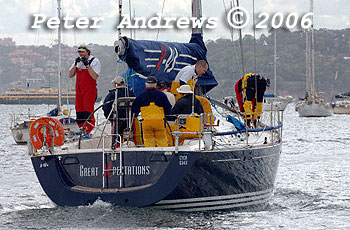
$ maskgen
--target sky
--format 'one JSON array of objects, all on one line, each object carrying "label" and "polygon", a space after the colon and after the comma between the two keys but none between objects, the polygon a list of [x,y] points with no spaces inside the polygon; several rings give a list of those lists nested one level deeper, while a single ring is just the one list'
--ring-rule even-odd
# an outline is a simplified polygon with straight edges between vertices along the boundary
[{"label": "sky", "polygon": [[[48,18],[57,16],[57,0],[0,0],[0,8],[2,9],[0,13],[0,38],[11,37],[14,39],[17,45],[53,45],[57,36],[57,30],[44,28],[44,26],[40,29],[32,29],[30,28],[33,23],[33,15],[39,13],[43,14]],[[83,17],[102,17],[105,19],[100,23],[101,29],[74,29],[64,30],[62,37],[63,43],[70,45],[74,45],[94,43],[104,45],[112,45],[118,36],[118,32],[116,28],[118,21],[118,0],[62,0],[62,16],[69,15],[76,18]],[[174,17],[178,18],[184,16],[191,17],[191,0],[127,0],[123,0],[123,14],[129,14],[129,1],[131,4],[131,13],[137,17],[151,17],[162,11],[163,2],[164,4],[163,13],[163,17]],[[350,0],[314,0],[314,28],[344,29],[350,27]],[[225,8],[228,9],[230,5],[229,0],[202,0],[203,16],[217,18],[217,26],[213,29],[208,29],[204,31],[204,40],[215,40],[221,38],[230,38],[230,28],[227,23]],[[283,13],[285,19],[288,14],[297,13],[299,18],[304,14],[309,12],[309,0],[254,0],[254,6],[256,14],[263,13],[268,13],[272,18],[272,15],[279,12]],[[158,40],[169,41],[186,42],[190,39],[191,29],[160,29],[158,36]],[[136,39],[141,39],[156,40],[158,31],[157,29],[137,29],[135,33]],[[251,21],[243,30],[243,34],[252,33],[252,22],[253,0],[241,0],[240,5],[248,11]],[[130,36],[130,29],[124,29],[121,31],[123,36]],[[259,29],[256,34],[267,33],[268,29]],[[255,17],[256,23],[262,20]],[[235,39],[238,34],[234,32]]]}]

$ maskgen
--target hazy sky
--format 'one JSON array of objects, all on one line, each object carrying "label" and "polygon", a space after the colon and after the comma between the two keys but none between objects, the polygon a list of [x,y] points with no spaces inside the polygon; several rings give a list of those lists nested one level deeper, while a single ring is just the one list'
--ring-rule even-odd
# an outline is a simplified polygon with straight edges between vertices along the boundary
[{"label": "hazy sky", "polygon": [[[33,14],[42,13],[48,17],[57,16],[57,0],[0,0],[1,17],[0,26],[0,38],[9,37],[13,37],[17,44],[47,45],[52,44],[57,37],[57,31],[45,29],[30,29],[32,22],[31,18]],[[76,18],[84,16],[87,17],[102,17],[105,19],[100,24],[102,28],[94,30],[67,30],[63,32],[63,42],[70,45],[75,45],[93,43],[112,45],[117,37],[117,31],[116,27],[118,18],[118,0],[62,0],[63,15],[70,15]],[[314,0],[314,24],[316,28],[321,28],[338,29],[349,28],[350,22],[350,0]],[[203,16],[218,18],[217,28],[205,31],[204,36],[205,40],[211,39],[226,38],[230,38],[230,31],[225,19],[226,15],[224,8],[224,2],[228,9],[230,4],[228,0],[202,0]],[[271,15],[277,12],[281,12],[285,15],[292,13],[302,14],[309,11],[309,0],[255,0],[255,11],[258,13],[265,12]],[[132,12],[138,17],[142,16],[146,17],[150,17],[161,11],[164,0],[130,0]],[[178,18],[182,16],[191,16],[191,0],[165,0],[163,16],[173,16]],[[186,42],[190,37],[190,29],[185,30],[166,29],[159,32],[159,40]],[[157,34],[157,30],[136,30],[136,39],[156,39]],[[239,4],[249,12],[252,19],[252,4],[253,0],[241,0]],[[129,14],[129,1],[123,0],[123,14]],[[252,32],[252,25],[248,26],[244,33]],[[124,29],[122,35],[130,36],[129,30]],[[266,32],[265,30],[261,30],[257,33]],[[256,17],[255,21],[260,21]]]}]

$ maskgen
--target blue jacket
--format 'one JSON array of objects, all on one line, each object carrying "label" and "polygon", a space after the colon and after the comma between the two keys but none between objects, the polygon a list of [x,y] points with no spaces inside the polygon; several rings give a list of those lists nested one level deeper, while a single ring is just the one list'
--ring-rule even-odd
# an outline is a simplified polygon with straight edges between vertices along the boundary
[{"label": "blue jacket", "polygon": [[[131,97],[135,97],[134,93],[131,90],[127,89],[129,91],[127,95],[126,92],[126,88],[118,88],[118,92],[117,97],[120,98],[128,96]],[[111,89],[113,90],[109,90],[109,93],[104,100],[104,104],[105,103],[112,100],[114,101],[115,97],[115,93],[116,89]],[[113,102],[112,102],[103,106],[104,116],[107,118],[113,106]],[[118,118],[127,118],[126,109],[121,109],[117,108],[118,112]],[[110,121],[113,117],[113,113],[110,117]]]}]

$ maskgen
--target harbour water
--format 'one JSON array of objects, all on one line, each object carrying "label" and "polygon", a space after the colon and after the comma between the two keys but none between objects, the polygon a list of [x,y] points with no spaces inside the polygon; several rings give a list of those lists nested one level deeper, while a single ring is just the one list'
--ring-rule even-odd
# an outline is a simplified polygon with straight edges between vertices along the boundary
[{"label": "harbour water", "polygon": [[[260,211],[235,211],[200,213],[180,213],[158,210],[150,208],[122,208],[99,202],[87,207],[60,207],[53,204],[45,194],[39,184],[34,172],[25,146],[16,145],[9,130],[11,113],[27,112],[28,105],[0,105],[0,229],[350,229],[350,115],[336,115],[325,118],[300,118],[294,110],[294,105],[290,104],[284,114],[283,147],[274,194],[266,208]],[[47,105],[39,105],[31,108],[33,113],[44,112],[48,110]]]}]

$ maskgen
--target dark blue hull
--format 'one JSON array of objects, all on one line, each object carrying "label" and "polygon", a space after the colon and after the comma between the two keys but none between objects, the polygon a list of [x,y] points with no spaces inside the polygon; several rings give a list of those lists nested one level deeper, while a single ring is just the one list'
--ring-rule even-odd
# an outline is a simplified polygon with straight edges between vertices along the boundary
[{"label": "dark blue hull", "polygon": [[235,151],[226,150],[216,154],[210,152],[202,153],[189,172],[177,187],[166,197],[161,201],[155,204],[155,206],[163,209],[167,209],[183,211],[198,211],[213,210],[236,209],[255,207],[260,207],[265,204],[268,199],[272,194],[276,177],[281,149],[281,144],[274,147]]},{"label": "dark blue hull", "polygon": [[115,154],[98,152],[37,156],[32,156],[32,162],[39,181],[45,192],[54,203],[63,206],[75,206],[91,204],[98,199],[118,206],[127,206],[140,207],[152,205],[160,208],[187,211],[216,210],[237,208],[264,203],[272,193],[281,150],[281,143],[273,147],[269,146],[253,149],[229,150],[201,152],[182,152],[176,153],[168,151],[123,151],[121,161],[119,153]]}]

